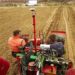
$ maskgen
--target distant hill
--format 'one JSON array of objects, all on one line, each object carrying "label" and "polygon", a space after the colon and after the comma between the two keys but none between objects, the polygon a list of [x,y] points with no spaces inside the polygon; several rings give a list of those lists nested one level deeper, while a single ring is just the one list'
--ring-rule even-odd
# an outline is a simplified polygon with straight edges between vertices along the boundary
[{"label": "distant hill", "polygon": [[27,1],[28,0],[0,0],[0,2],[22,2],[23,3]]},{"label": "distant hill", "polygon": [[64,2],[75,1],[75,0],[37,0],[40,2]]},{"label": "distant hill", "polygon": [[[71,2],[75,1],[75,0],[36,0],[39,2],[37,3],[42,2],[67,2],[71,1]],[[24,3],[25,3],[29,0],[0,0],[0,2],[8,2],[12,3],[10,2],[21,3],[19,2]]]}]

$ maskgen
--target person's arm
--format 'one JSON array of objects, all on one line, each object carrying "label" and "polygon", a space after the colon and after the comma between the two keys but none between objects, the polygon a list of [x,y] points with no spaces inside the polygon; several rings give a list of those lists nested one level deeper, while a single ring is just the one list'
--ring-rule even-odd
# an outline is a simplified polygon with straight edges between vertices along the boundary
[{"label": "person's arm", "polygon": [[22,46],[25,46],[26,44],[25,40],[22,40]]}]

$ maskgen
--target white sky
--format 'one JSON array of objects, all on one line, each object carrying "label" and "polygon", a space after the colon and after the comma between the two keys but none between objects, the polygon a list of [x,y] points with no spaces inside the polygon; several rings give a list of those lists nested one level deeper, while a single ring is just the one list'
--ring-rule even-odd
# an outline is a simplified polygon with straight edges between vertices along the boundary
[{"label": "white sky", "polygon": [[36,5],[37,4],[37,0],[29,0],[28,5]]}]

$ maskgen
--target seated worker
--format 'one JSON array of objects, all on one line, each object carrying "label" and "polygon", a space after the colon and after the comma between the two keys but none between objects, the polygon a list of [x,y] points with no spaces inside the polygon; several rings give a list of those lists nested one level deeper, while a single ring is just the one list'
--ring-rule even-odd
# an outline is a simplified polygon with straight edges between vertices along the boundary
[{"label": "seated worker", "polygon": [[61,57],[64,53],[64,46],[62,42],[58,41],[56,41],[56,35],[53,34],[49,36],[49,42],[51,51],[52,49],[55,50],[56,50],[58,58],[59,57]]},{"label": "seated worker", "polygon": [[75,68],[73,67],[73,63],[71,62],[69,62],[68,69],[65,74],[66,75],[75,75]]},{"label": "seated worker", "polygon": [[10,66],[9,62],[3,58],[1,56],[0,58],[0,75],[6,75],[8,70]]},{"label": "seated worker", "polygon": [[20,39],[20,32],[22,31],[18,30],[16,30],[13,32],[13,36],[11,36],[8,40],[9,47],[11,48],[12,52],[12,56],[15,57],[16,57],[16,54],[19,53],[20,53],[20,49],[19,49],[22,45],[24,47],[26,45],[25,40],[24,41],[21,37]]}]

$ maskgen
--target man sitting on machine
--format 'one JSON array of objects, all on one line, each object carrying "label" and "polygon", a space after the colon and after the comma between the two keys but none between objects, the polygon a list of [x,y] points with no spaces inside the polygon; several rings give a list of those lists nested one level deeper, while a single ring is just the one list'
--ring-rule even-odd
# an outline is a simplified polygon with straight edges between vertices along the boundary
[{"label": "man sitting on machine", "polygon": [[12,51],[12,56],[15,57],[17,56],[15,55],[21,52],[20,50],[20,47],[24,47],[26,44],[25,40],[20,37],[20,30],[16,30],[13,32],[13,36],[9,38],[8,43]]},{"label": "man sitting on machine", "polygon": [[60,40],[61,39],[57,40],[56,41],[56,36],[57,35],[53,34],[49,36],[48,39],[48,44],[50,44],[50,50],[55,50],[57,52],[57,56],[60,57],[64,54],[64,41]]}]

